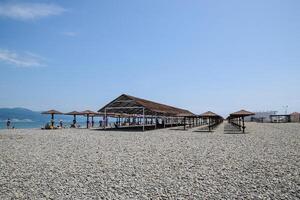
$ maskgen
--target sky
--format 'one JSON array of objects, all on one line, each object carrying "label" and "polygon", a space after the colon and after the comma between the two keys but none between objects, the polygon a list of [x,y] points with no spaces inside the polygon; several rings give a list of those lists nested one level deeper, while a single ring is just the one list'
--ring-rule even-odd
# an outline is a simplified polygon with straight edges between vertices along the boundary
[{"label": "sky", "polygon": [[300,111],[300,0],[228,0],[224,1],[214,0],[126,0],[87,0],[58,1],[46,0],[33,1],[0,0],[0,107],[24,107],[34,110],[56,109],[65,112],[73,110],[98,109],[123,93],[187,109],[197,114],[210,110],[225,116],[242,108],[252,111],[276,110],[282,113],[288,105],[288,112]]}]

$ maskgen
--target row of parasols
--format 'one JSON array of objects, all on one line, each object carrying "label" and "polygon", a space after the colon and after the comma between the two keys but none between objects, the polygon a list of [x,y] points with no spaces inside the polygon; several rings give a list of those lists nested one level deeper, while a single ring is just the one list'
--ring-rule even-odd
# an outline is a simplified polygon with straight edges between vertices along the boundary
[{"label": "row of parasols", "polygon": [[[87,126],[88,129],[89,127],[89,117],[91,117],[93,122],[93,117],[98,116],[105,116],[105,114],[103,113],[96,112],[89,110],[81,111],[83,112],[74,111],[66,113],[63,113],[59,111],[55,110],[49,110],[41,113],[43,114],[47,114],[51,115],[51,126],[54,127],[54,116],[57,115],[72,115],[74,117],[73,120],[73,125],[77,124],[76,123],[76,116],[86,116],[87,118],[87,122],[86,120]],[[109,116],[109,113],[106,115]]]},{"label": "row of parasols", "polygon": [[[123,114],[113,113],[104,113],[96,112],[89,110],[81,111],[83,112],[74,111],[66,113],[63,113],[59,111],[55,110],[49,110],[41,113],[44,114],[50,114],[51,116],[51,124],[53,128],[54,126],[54,115],[71,115],[74,117],[73,121],[73,125],[77,124],[76,123],[76,116],[80,115],[82,116],[86,116],[87,118],[86,125],[87,123],[87,128],[89,128],[89,117],[91,117],[93,123],[93,117],[98,116],[102,116],[106,117],[109,116],[114,117],[118,116],[118,117],[122,116],[123,117],[130,116],[129,114],[121,113]],[[243,128],[243,132],[245,128],[244,124],[244,117],[253,115],[256,114],[245,110],[240,110],[240,111],[233,113],[232,112],[228,118],[230,122],[230,119],[238,119],[239,123],[241,120],[243,123],[241,126]],[[222,118],[222,117],[210,111],[209,111],[200,115],[201,117],[214,118]]]}]

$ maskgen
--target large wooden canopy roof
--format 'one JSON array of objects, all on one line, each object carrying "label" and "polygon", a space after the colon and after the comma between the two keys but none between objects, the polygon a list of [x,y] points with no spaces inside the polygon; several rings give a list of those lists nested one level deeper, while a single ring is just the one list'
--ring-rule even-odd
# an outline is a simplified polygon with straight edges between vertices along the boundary
[{"label": "large wooden canopy roof", "polygon": [[124,94],[123,94],[117,98],[99,110],[98,112],[104,113],[105,111],[111,113],[116,113],[123,114],[121,113],[131,114],[142,115],[143,113],[143,107],[145,112],[144,114],[146,115],[161,116],[193,116],[194,114],[187,110],[178,108],[171,106],[151,101],[139,98]]}]

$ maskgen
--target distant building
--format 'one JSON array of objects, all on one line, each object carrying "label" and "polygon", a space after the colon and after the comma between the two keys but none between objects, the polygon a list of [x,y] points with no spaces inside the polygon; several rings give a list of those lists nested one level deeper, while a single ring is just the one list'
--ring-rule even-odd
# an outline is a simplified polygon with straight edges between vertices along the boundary
[{"label": "distant building", "polygon": [[267,111],[263,112],[255,112],[255,115],[254,116],[250,116],[245,118],[245,121],[249,122],[253,121],[251,122],[271,122],[271,120],[270,116],[272,115],[276,115],[277,111]]},{"label": "distant building", "polygon": [[270,115],[270,119],[272,123],[286,123],[291,122],[290,117],[290,115]]},{"label": "distant building", "polygon": [[290,121],[293,122],[300,122],[300,113],[296,112],[294,112],[290,114]]}]

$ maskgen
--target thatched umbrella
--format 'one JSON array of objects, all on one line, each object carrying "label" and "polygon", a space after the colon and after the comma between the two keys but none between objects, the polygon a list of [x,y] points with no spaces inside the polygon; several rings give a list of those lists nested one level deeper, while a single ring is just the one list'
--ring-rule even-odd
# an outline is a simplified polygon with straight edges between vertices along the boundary
[{"label": "thatched umbrella", "polygon": [[57,114],[64,114],[62,112],[55,110],[50,110],[42,112],[42,114],[51,114],[51,124],[53,128],[54,125],[54,115]]},{"label": "thatched umbrella", "polygon": [[204,113],[203,113],[200,115],[199,116],[203,118],[208,118],[208,120],[209,132],[211,129],[211,125],[210,127],[211,119],[214,118],[219,118],[220,116],[215,113],[211,112],[212,111],[208,111]]},{"label": "thatched umbrella", "polygon": [[77,115],[81,115],[81,113],[76,111],[71,111],[73,112],[65,113],[65,115],[73,115],[74,119],[73,117],[73,125],[77,124],[76,123],[76,117]]},{"label": "thatched umbrella", "polygon": [[245,127],[246,129],[244,122],[244,118],[248,116],[255,115],[255,113],[244,110],[241,110],[230,114],[229,119],[237,118],[239,121],[239,123],[241,118],[242,120],[242,125],[239,124],[242,129],[243,129],[243,134],[245,131]]},{"label": "thatched umbrella", "polygon": [[98,114],[99,113],[90,110],[86,110],[79,113],[82,115],[85,115],[87,118],[87,128],[89,128],[89,116],[93,116],[92,117]]},{"label": "thatched umbrella", "polygon": [[255,115],[255,113],[244,110],[241,110],[230,114],[230,116],[234,116],[233,117],[235,116],[240,117],[244,116],[243,117],[254,115]]}]

